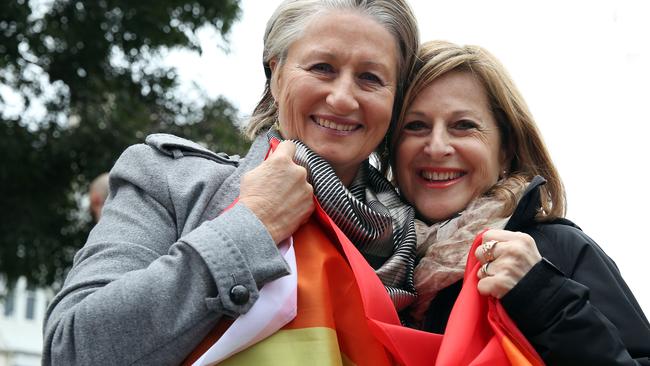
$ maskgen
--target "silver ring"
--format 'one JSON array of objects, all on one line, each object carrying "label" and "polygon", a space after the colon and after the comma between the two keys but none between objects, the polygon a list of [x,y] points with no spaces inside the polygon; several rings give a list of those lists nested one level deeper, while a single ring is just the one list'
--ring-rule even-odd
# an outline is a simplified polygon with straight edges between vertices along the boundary
[{"label": "silver ring", "polygon": [[481,266],[481,271],[484,277],[492,276],[488,273],[488,268],[491,262],[492,261],[488,262],[487,262]]}]

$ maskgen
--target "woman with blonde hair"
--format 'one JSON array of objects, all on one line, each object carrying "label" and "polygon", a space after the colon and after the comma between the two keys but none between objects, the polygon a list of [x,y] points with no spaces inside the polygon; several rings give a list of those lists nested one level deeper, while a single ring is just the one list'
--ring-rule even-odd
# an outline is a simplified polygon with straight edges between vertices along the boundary
[{"label": "woman with blonde hair", "polygon": [[[564,187],[529,109],[507,73],[495,57],[482,48],[437,41],[425,43],[421,48],[418,61],[405,97],[405,104],[390,140],[390,160],[385,160],[402,196],[416,208],[417,260],[414,279],[419,298],[411,309],[412,324],[420,329],[443,334],[462,285],[468,256],[475,256],[482,265],[478,273],[478,291],[483,295],[498,298],[509,315],[544,360],[551,365],[603,364],[610,365],[650,364],[650,325],[614,263],[599,246],[565,217],[566,203]],[[476,236],[485,229],[480,246],[470,254],[470,248]]]}]

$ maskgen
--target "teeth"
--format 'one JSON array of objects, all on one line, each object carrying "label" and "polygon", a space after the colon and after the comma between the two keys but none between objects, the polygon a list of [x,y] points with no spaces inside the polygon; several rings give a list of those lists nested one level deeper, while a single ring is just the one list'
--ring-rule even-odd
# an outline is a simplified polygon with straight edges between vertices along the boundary
[{"label": "teeth", "polygon": [[455,179],[461,176],[463,174],[460,172],[438,172],[426,171],[422,171],[421,175],[424,178],[431,181],[444,181],[448,180]]},{"label": "teeth", "polygon": [[350,131],[354,130],[357,126],[352,124],[338,124],[332,121],[320,118],[316,118],[315,120],[317,124],[323,127],[336,130],[339,131]]}]

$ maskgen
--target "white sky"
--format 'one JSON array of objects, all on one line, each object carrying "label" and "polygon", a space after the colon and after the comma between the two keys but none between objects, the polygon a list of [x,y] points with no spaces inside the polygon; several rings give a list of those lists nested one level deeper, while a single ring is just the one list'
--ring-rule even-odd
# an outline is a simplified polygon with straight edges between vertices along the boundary
[{"label": "white sky", "polygon": [[[528,0],[458,1],[409,0],[419,21],[422,40],[443,39],[458,43],[483,45],[498,57],[509,71],[526,99],[539,125],[566,186],[568,197],[568,218],[574,221],[614,259],[647,316],[650,316],[650,286],[646,285],[650,264],[650,236],[647,232],[648,218],[645,208],[650,208],[650,199],[644,189],[648,174],[645,170],[650,134],[650,91],[650,24],[647,20],[649,3],[644,0],[553,0],[541,2]],[[183,80],[199,83],[211,96],[224,95],[245,115],[250,114],[263,90],[264,76],[261,63],[263,33],[266,21],[280,1],[242,0],[243,17],[233,28],[230,38],[230,54],[226,55],[217,47],[218,38],[206,32],[201,35],[205,48],[202,58],[185,54],[173,54],[169,61],[178,66]]]}]

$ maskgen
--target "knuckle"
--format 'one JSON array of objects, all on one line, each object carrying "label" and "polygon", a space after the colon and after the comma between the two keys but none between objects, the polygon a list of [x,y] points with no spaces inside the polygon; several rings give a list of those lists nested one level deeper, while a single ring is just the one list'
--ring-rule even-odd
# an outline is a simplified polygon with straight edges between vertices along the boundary
[{"label": "knuckle", "polygon": [[308,174],[307,170],[305,167],[295,164],[298,170],[297,169],[300,178],[306,180],[307,180]]},{"label": "knuckle", "polygon": [[491,287],[489,282],[489,278],[486,278],[479,280],[478,285],[477,287],[479,292],[484,295],[486,295],[490,293],[490,289]]},{"label": "knuckle", "polygon": [[518,236],[522,241],[527,242],[534,242],[534,239],[528,234],[521,232],[517,232]]},{"label": "knuckle", "polygon": [[283,153],[278,158],[278,163],[283,165],[286,166],[291,166],[296,164],[293,161],[293,157],[291,154]]},{"label": "knuckle", "polygon": [[526,247],[522,245],[511,245],[506,248],[505,252],[507,253],[508,257],[512,258],[519,257],[526,251]]},{"label": "knuckle", "polygon": [[500,258],[507,258],[513,255],[514,255],[515,250],[516,246],[510,245],[503,245],[499,248],[500,252]]},{"label": "knuckle", "polygon": [[478,250],[475,250],[474,254],[477,259],[482,262],[482,251],[480,247],[478,248],[476,249]]}]

